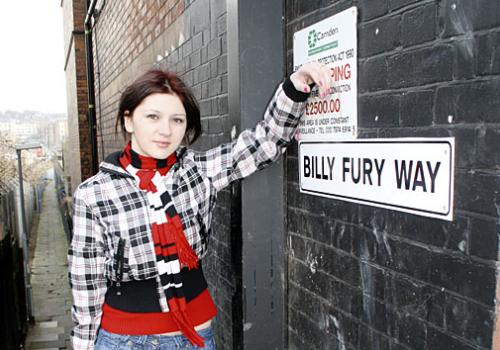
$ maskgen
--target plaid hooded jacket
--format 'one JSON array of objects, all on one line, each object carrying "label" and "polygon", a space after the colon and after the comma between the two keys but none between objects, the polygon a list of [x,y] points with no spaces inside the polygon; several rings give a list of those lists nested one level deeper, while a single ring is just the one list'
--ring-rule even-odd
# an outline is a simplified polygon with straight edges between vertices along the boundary
[{"label": "plaid hooded jacket", "polygon": [[[99,172],[79,185],[74,194],[73,237],[68,251],[69,279],[73,295],[72,317],[75,324],[71,336],[74,349],[93,349],[102,314],[102,307],[108,286],[117,280],[115,257],[120,239],[124,240],[121,281],[153,279],[158,274],[151,232],[151,220],[148,216],[148,206],[146,194],[138,188],[134,178],[121,167],[118,161],[120,151],[107,157],[100,165]],[[205,256],[211,227],[211,220],[217,193],[231,183],[267,166],[277,159],[292,138],[304,109],[304,102],[309,95],[296,90],[288,78],[278,88],[268,106],[263,119],[252,129],[245,130],[234,141],[203,152],[195,151],[181,147],[177,151],[177,162],[167,174],[165,181],[180,217],[188,241],[200,259]],[[165,304],[165,294],[159,285],[157,291],[160,305]]]}]

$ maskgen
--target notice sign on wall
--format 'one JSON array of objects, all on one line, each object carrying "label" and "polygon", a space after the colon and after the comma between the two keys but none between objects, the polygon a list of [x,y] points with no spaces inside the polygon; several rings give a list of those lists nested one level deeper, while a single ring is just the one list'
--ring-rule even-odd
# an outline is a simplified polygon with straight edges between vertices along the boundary
[{"label": "notice sign on wall", "polygon": [[401,139],[372,139],[331,142],[303,141],[299,143],[300,192],[390,209],[453,221],[454,153],[454,138],[403,138]]},{"label": "notice sign on wall", "polygon": [[298,140],[327,140],[350,139],[356,138],[357,132],[357,7],[351,8],[294,33],[293,51],[294,63],[294,71],[299,69],[305,63],[315,61],[321,62],[330,68],[333,83],[330,89],[330,94],[324,98],[319,97],[316,88],[311,94],[311,98],[307,100],[305,114],[300,123],[297,133]]}]

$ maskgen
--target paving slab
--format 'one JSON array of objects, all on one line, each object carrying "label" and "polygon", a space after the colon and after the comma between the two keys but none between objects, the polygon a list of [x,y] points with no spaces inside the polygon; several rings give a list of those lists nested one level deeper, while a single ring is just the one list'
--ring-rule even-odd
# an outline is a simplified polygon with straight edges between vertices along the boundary
[{"label": "paving slab", "polygon": [[30,331],[30,335],[34,335],[33,336],[37,335],[56,334],[58,335],[61,334],[65,333],[65,328],[63,327],[43,328],[37,328],[36,326],[31,330]]},{"label": "paving slab", "polygon": [[48,322],[39,322],[38,325],[39,328],[56,328],[58,326],[58,322],[56,321],[52,321]]}]

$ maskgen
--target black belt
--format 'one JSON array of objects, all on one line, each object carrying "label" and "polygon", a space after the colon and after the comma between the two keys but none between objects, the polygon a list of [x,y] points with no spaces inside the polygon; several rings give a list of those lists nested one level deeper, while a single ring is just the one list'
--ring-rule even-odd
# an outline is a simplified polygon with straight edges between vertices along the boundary
[{"label": "black belt", "polygon": [[[127,312],[161,312],[157,291],[157,285],[156,278],[144,280],[139,281],[135,280],[126,282],[121,282],[120,286],[113,285],[109,287],[105,296],[105,303],[115,309]],[[183,287],[183,291],[187,303],[196,297],[207,288],[207,283],[203,274],[201,262],[199,260],[199,268],[190,270],[186,267],[182,268],[181,272]],[[117,293],[119,288],[120,293]]]}]

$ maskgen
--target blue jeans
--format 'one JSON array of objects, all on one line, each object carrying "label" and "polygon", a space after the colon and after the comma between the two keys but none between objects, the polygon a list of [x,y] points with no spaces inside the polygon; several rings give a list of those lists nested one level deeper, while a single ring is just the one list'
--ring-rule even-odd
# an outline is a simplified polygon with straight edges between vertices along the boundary
[{"label": "blue jeans", "polygon": [[199,331],[197,333],[205,339],[205,347],[201,348],[192,345],[186,337],[182,335],[173,336],[159,335],[125,335],[110,333],[101,328],[98,334],[95,346],[95,350],[120,350],[124,349],[145,350],[166,350],[193,349],[216,350],[216,347],[212,327],[209,327]]}]

